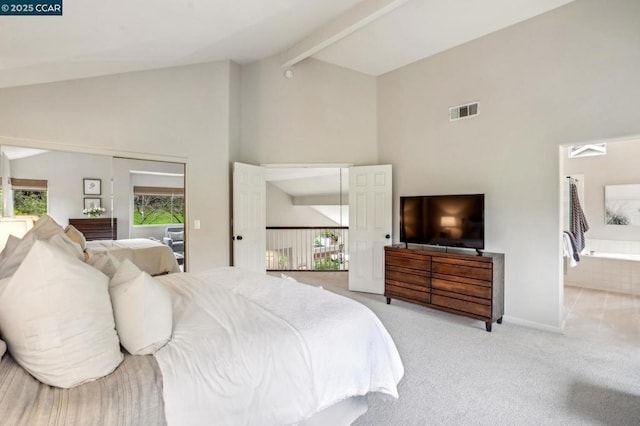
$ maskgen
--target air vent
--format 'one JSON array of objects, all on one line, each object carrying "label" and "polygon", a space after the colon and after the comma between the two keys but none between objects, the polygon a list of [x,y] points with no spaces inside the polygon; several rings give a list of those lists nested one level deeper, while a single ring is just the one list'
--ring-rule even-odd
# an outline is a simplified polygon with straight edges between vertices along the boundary
[{"label": "air vent", "polygon": [[458,120],[475,116],[479,115],[479,101],[470,103],[456,106],[449,108],[449,120],[452,121]]}]

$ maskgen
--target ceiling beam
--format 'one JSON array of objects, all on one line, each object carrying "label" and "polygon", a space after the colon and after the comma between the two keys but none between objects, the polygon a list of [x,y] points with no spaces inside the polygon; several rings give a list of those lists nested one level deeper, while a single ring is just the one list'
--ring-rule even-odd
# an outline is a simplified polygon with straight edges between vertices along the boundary
[{"label": "ceiling beam", "polygon": [[404,4],[410,0],[366,0],[361,2],[337,18],[322,27],[300,42],[285,51],[281,55],[281,64],[283,68],[290,67],[307,58],[365,26],[371,22]]}]

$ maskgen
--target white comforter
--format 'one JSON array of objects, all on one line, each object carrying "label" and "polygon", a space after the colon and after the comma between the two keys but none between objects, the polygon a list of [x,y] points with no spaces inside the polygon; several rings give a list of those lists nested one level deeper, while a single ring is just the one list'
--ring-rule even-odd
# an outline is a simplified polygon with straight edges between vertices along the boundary
[{"label": "white comforter", "polygon": [[172,340],[155,354],[162,373],[166,416],[169,425],[244,424],[277,425],[293,424],[309,417],[321,410],[352,396],[378,392],[397,397],[396,386],[404,372],[396,347],[383,325],[369,309],[354,301],[324,290],[284,279],[257,274],[233,268],[222,268],[207,273],[195,274],[172,274],[158,278],[172,293],[174,304],[174,330]]},{"label": "white comforter", "polygon": [[116,259],[122,261],[127,258],[142,270],[152,275],[180,272],[180,269],[174,254],[171,248],[159,242],[146,238],[135,238],[133,239],[109,240],[103,240],[87,241],[86,246],[86,251],[89,257],[98,256],[109,251]]}]

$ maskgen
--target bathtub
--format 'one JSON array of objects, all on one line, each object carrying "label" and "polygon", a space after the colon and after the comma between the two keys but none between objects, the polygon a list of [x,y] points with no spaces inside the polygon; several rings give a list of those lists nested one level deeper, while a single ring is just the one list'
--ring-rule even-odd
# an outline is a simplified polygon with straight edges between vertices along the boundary
[{"label": "bathtub", "polygon": [[640,254],[604,252],[595,250],[590,250],[580,256],[577,266],[565,268],[564,285],[628,294],[640,295]]},{"label": "bathtub", "polygon": [[591,252],[583,254],[581,258],[586,257],[593,257],[609,259],[614,259],[634,261],[640,261],[640,254],[635,254],[615,253],[599,252],[591,251]]}]

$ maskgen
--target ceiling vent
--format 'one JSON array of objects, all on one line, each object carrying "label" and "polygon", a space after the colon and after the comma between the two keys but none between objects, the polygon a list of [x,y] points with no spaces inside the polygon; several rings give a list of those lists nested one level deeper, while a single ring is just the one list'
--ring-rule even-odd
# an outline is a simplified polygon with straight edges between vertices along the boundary
[{"label": "ceiling vent", "polygon": [[449,108],[449,120],[454,121],[471,117],[479,115],[479,103],[480,102],[476,101],[471,103],[455,106]]}]

